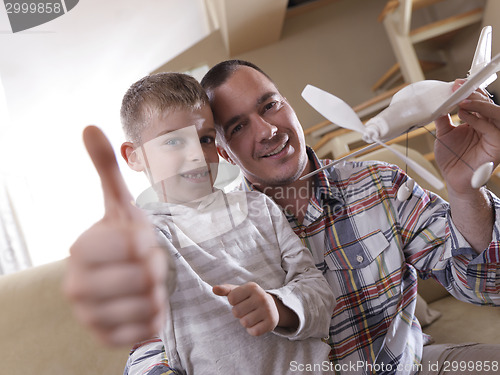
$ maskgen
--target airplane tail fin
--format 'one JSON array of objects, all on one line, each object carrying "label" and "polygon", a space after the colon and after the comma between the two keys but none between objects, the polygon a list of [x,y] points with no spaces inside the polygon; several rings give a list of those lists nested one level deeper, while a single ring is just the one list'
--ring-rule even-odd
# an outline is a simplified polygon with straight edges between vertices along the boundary
[{"label": "airplane tail fin", "polygon": [[[469,76],[473,75],[479,71],[491,61],[492,30],[492,26],[485,26],[482,30],[479,39],[474,56],[471,67],[469,71]],[[481,88],[485,88],[491,83],[496,80],[497,76],[495,72],[485,80],[480,86]]]}]

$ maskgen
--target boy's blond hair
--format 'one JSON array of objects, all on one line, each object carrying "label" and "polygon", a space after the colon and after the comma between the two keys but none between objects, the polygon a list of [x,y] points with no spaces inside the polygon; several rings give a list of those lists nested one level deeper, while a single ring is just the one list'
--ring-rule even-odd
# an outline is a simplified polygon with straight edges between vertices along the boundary
[{"label": "boy's blond hair", "polygon": [[159,117],[167,111],[182,110],[196,110],[200,108],[204,105],[209,105],[208,97],[198,81],[191,76],[181,73],[159,73],[147,76],[134,83],[127,91],[123,98],[120,112],[122,125],[127,139],[137,145],[141,144],[141,133],[149,124],[151,119]]}]

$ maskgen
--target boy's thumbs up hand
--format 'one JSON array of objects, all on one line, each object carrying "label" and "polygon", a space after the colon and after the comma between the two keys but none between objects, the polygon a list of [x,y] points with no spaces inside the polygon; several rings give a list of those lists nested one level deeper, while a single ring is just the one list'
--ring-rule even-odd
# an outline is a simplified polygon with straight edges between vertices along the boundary
[{"label": "boy's thumbs up hand", "polygon": [[235,318],[239,319],[240,323],[251,336],[259,336],[271,331],[278,325],[279,319],[279,312],[276,304],[275,297],[268,293],[257,284],[253,282],[249,282],[239,286],[228,284],[217,285],[213,287],[213,293],[217,295],[227,297],[229,304],[233,306],[232,311]]},{"label": "boy's thumbs up hand", "polygon": [[113,150],[105,136],[98,128],[91,126],[84,130],[84,142],[101,180],[104,195],[105,211],[104,217],[80,236],[71,248],[66,275],[63,284],[64,293],[70,301],[78,319],[87,326],[104,342],[113,345],[129,345],[156,335],[160,329],[167,295],[167,274],[168,262],[167,253],[157,245],[153,228],[142,211],[133,205],[133,200],[120,173]]}]

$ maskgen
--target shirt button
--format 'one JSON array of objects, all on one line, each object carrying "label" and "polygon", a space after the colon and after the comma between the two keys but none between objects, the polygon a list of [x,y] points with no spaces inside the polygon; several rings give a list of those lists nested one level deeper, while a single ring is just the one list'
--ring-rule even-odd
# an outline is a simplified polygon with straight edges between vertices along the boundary
[{"label": "shirt button", "polygon": [[299,235],[300,238],[305,238],[306,236],[306,234],[303,230]]},{"label": "shirt button", "polygon": [[358,255],[356,258],[356,260],[360,263],[362,263],[364,259],[365,258],[361,255]]}]

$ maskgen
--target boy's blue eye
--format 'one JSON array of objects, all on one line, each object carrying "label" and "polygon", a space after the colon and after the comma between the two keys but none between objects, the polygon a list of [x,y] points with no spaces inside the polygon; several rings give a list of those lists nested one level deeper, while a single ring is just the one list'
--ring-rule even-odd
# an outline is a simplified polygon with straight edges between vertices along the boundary
[{"label": "boy's blue eye", "polygon": [[181,144],[182,142],[182,140],[177,138],[172,138],[174,139],[169,139],[164,142],[165,145],[172,146],[176,146]]}]

